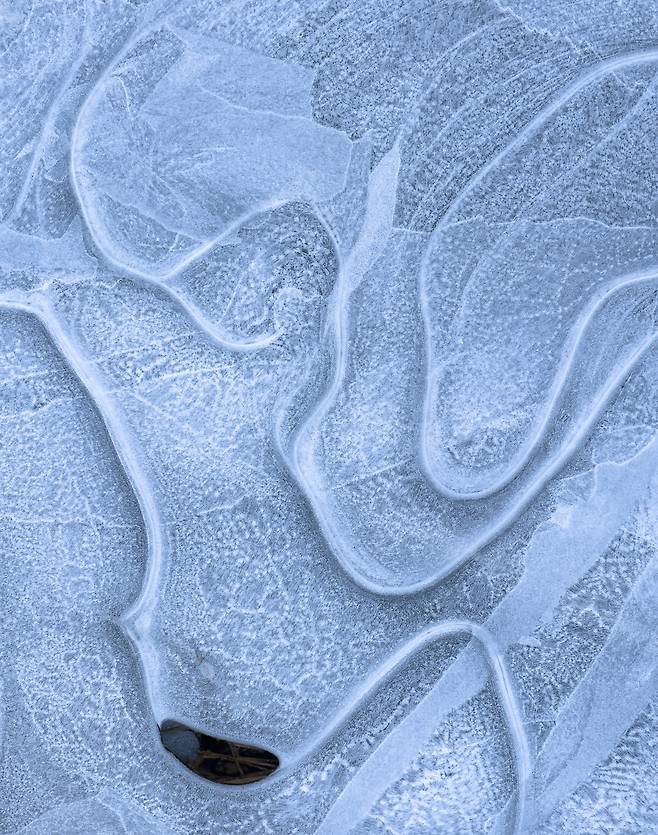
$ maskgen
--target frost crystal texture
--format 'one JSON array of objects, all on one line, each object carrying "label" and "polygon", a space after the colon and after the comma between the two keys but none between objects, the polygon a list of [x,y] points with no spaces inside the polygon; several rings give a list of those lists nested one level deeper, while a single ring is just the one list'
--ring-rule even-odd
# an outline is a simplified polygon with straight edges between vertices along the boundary
[{"label": "frost crystal texture", "polygon": [[658,831],[658,282],[658,17],[655,0],[121,0],[9,0],[0,7],[0,479],[2,618],[0,653],[0,832],[30,835],[236,835],[652,835]]}]

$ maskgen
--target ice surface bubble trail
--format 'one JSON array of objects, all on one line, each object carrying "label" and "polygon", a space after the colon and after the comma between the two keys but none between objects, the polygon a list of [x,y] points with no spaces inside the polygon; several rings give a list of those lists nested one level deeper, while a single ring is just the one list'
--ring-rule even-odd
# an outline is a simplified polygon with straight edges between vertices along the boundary
[{"label": "ice surface bubble trail", "polygon": [[[513,833],[520,835],[525,815],[526,795],[532,769],[530,751],[521,712],[503,656],[490,632],[484,627],[471,621],[449,620],[427,628],[413,637],[388,657],[355,693],[328,727],[322,738],[311,743],[314,749],[318,748],[338,729],[365,699],[397,669],[417,652],[439,639],[459,635],[469,635],[479,643],[484,651],[493,677],[504,716],[516,769],[517,784]],[[354,819],[353,808],[342,808],[339,797],[316,832],[316,835],[332,835],[337,832],[349,833],[363,818]]]},{"label": "ice surface bubble trail", "polygon": [[[76,346],[63,330],[52,308],[45,298],[16,293],[5,293],[0,296],[0,309],[19,311],[34,316],[44,329],[51,342],[67,366],[80,383],[100,417],[138,503],[143,520],[147,541],[147,556],[142,587],[137,600],[120,618],[119,623],[134,645],[138,647],[137,629],[141,617],[147,617],[148,604],[154,599],[163,560],[169,548],[165,526],[162,521],[157,500],[145,471],[139,451],[122,419],[120,412],[113,399],[95,373],[84,359]],[[144,686],[152,709],[155,714],[160,699],[150,685],[150,676],[143,674]],[[144,662],[142,655],[138,652],[142,666]]]}]

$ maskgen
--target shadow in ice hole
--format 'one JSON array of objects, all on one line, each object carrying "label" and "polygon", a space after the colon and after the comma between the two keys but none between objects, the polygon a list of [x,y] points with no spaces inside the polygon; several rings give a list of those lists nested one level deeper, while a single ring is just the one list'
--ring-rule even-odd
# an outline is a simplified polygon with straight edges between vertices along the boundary
[{"label": "shadow in ice hole", "polygon": [[213,782],[236,785],[256,782],[272,774],[278,768],[279,760],[275,755],[267,750],[223,739],[212,737],[173,720],[165,720],[159,727],[161,740],[164,747],[188,768],[200,776]]}]

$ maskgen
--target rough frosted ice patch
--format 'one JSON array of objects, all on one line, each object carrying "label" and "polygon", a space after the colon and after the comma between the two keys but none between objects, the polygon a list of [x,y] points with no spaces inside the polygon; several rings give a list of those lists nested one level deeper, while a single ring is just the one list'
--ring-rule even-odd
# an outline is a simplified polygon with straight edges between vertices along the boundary
[{"label": "rough frosted ice patch", "polygon": [[[0,9],[0,532],[3,640],[0,651],[0,830],[8,832],[175,832],[184,835],[452,832],[649,833],[656,829],[654,716],[656,390],[656,180],[653,147],[658,49],[653,4],[474,0],[376,3],[213,0],[90,3],[38,0]],[[164,748],[158,724],[168,719],[225,741],[224,756],[266,747],[280,758],[278,769],[255,784],[228,787],[205,780]]]}]

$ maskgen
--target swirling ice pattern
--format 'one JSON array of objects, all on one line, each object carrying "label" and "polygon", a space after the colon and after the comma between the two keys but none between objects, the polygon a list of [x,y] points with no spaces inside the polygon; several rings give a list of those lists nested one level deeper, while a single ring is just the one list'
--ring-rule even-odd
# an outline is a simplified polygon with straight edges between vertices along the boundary
[{"label": "swirling ice pattern", "polygon": [[[463,162],[446,137],[445,162],[456,166],[438,200],[413,194],[414,165],[425,141],[418,129],[429,103],[440,101],[442,69],[423,66],[423,83],[400,85],[394,109],[408,114],[388,121],[374,106],[373,137],[310,106],[325,78],[298,67],[268,57],[266,27],[255,36],[263,55],[193,32],[185,13],[172,3],[155,3],[142,12],[110,10],[106,26],[116,38],[94,65],[91,15],[82,26],[84,47],[62,74],[4,215],[1,308],[33,317],[93,405],[139,506],[148,551],[141,592],[117,621],[138,655],[147,702],[157,722],[172,715],[230,738],[241,725],[241,739],[274,750],[282,766],[266,785],[299,781],[373,704],[397,674],[440,640],[466,635],[478,643],[486,659],[515,763],[515,788],[496,812],[495,831],[534,832],[581,782],[565,768],[556,779],[552,757],[562,756],[560,717],[546,740],[528,739],[528,723],[505,653],[549,607],[538,590],[551,574],[529,568],[480,619],[453,616],[431,623],[416,611],[431,593],[511,531],[547,486],[577,456],[626,383],[650,356],[657,334],[650,311],[658,271],[653,214],[620,223],[613,251],[590,268],[572,265],[574,251],[598,244],[596,222],[613,231],[595,205],[587,216],[577,184],[583,170],[652,109],[658,49],[646,44],[602,59],[555,32],[494,3],[463,11],[471,30],[445,47],[446,64],[496,28],[562,60],[561,49],[571,50],[563,76],[550,66],[537,86],[540,109],[521,112],[521,128],[503,133],[490,154]],[[178,553],[174,503],[185,499],[157,473],[156,452],[84,321],[84,300],[72,311],[65,296],[92,273],[154,292],[200,344],[210,343],[231,373],[262,380],[268,424],[251,441],[266,490],[273,481],[295,494],[289,514],[309,505],[322,546],[341,572],[319,563],[316,583],[350,612],[371,607],[386,633],[336,661],[350,691],[317,698],[317,715],[282,732],[256,733],[242,717],[261,716],[246,696],[228,725],[208,717],[206,697],[176,694],[180,679],[169,678],[167,641],[181,642],[163,613]],[[405,753],[392,773],[390,746],[404,724],[420,719],[429,694],[361,760],[341,791],[320,798],[312,830],[326,835],[358,829],[411,761]],[[435,685],[436,725],[487,684],[470,644]],[[562,158],[561,120],[578,122],[587,90],[601,87],[613,102],[566,164]],[[533,235],[550,255],[568,249],[575,290],[561,284],[559,264],[540,272],[549,290],[530,297],[519,265],[528,245],[537,265],[542,257]],[[127,831],[167,831],[167,813],[153,808],[153,820],[115,797],[99,796]],[[536,372],[542,395],[527,408],[522,397],[532,353],[523,357],[524,327],[537,330],[536,350],[560,349]],[[599,765],[646,704],[654,673],[645,675],[632,709],[622,711],[606,748],[583,756],[589,770]],[[75,198],[56,235],[43,217],[54,164],[66,164],[60,203]],[[223,256],[244,271],[223,297],[209,301],[194,282],[219,273]],[[249,490],[227,476],[227,495],[218,499],[218,513],[249,511]],[[636,486],[650,487],[653,441],[622,460],[637,469]],[[536,164],[543,148],[548,161],[519,198],[513,172]],[[510,350],[493,357],[486,329],[507,324]],[[596,696],[587,672],[568,705],[573,713]],[[196,789],[260,802],[262,787]],[[655,564],[648,560],[637,586],[643,603],[655,589]],[[601,658],[619,641],[629,615],[624,609]],[[581,574],[554,579],[555,603]],[[488,372],[507,416],[480,385]],[[297,277],[293,281],[277,255],[286,245]],[[469,89],[447,122],[461,113],[468,128]],[[407,753],[417,755],[428,739],[420,729]],[[329,273],[310,291],[307,280],[327,263]],[[210,815],[192,831],[222,831]],[[501,91],[518,76],[483,80]],[[57,130],[71,137],[64,149],[52,148]],[[404,398],[419,431],[402,422]],[[280,369],[260,368],[259,356],[273,356]],[[291,641],[291,662],[310,659]],[[258,831],[286,831],[274,817]],[[209,604],[197,575],[202,619]],[[213,665],[203,660],[197,667],[212,682]],[[331,640],[346,627],[324,624]],[[499,286],[501,308],[485,297]],[[602,485],[614,480],[604,466],[598,474]],[[495,375],[509,371],[509,393]],[[270,287],[259,287],[268,269],[274,271]],[[31,9],[15,41],[30,29]],[[359,13],[347,6],[343,15],[358,22]],[[319,40],[324,24],[310,16]],[[524,603],[511,612],[525,582]],[[177,121],[176,104],[190,106]],[[508,310],[502,289],[512,286]],[[656,628],[648,612],[642,628]],[[400,357],[400,380],[391,372]],[[469,325],[479,315],[483,331]],[[587,718],[578,729],[587,738]]]}]

